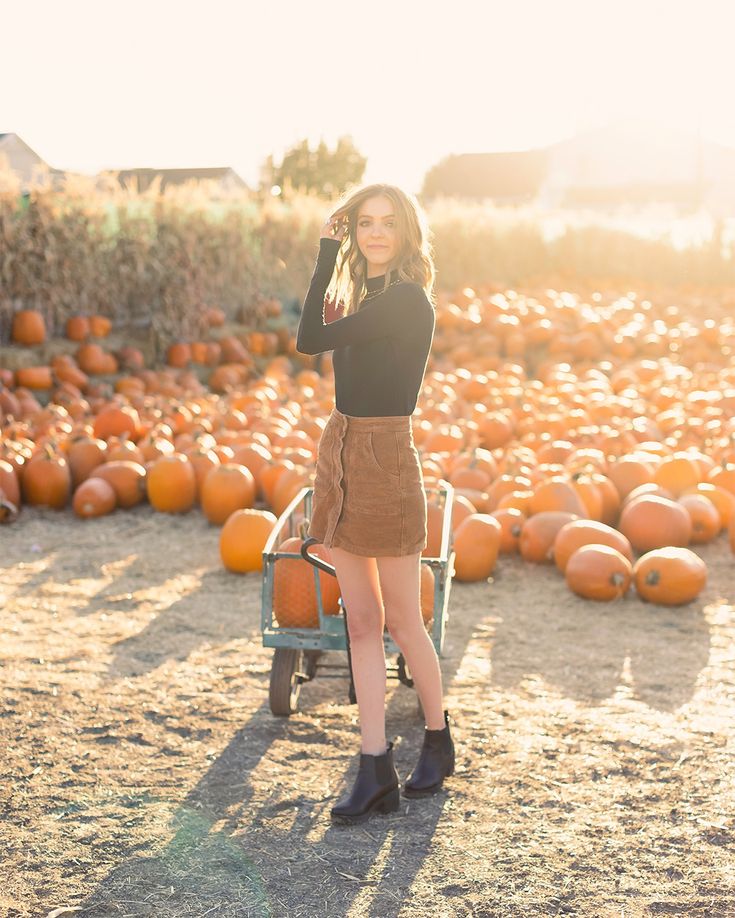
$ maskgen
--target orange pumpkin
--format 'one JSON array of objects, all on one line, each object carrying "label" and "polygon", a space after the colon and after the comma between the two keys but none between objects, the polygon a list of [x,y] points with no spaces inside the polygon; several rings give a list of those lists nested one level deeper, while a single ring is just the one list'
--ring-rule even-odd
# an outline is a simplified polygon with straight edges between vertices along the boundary
[{"label": "orange pumpkin", "polygon": [[106,337],[110,332],[112,327],[112,323],[110,319],[101,315],[92,315],[89,320],[91,335],[98,338]]},{"label": "orange pumpkin", "polygon": [[167,352],[167,362],[169,366],[180,368],[186,367],[191,361],[192,357],[191,346],[185,342],[177,342],[170,345]]},{"label": "orange pumpkin", "polygon": [[28,504],[46,506],[59,510],[65,508],[71,493],[71,473],[66,459],[47,445],[39,453],[35,454],[25,466],[21,482],[24,501]]},{"label": "orange pumpkin", "polygon": [[94,476],[109,482],[115,492],[118,506],[126,509],[135,506],[141,502],[146,495],[146,470],[140,463],[126,460],[114,460],[98,466],[94,469]]},{"label": "orange pumpkin", "polygon": [[113,511],[116,505],[116,497],[114,489],[108,482],[100,478],[90,477],[81,483],[74,493],[72,504],[74,512],[79,516],[86,519],[105,515]]},{"label": "orange pumpkin", "polygon": [[523,524],[519,541],[519,549],[522,559],[534,563],[553,563],[553,544],[558,533],[563,526],[572,521],[579,519],[578,515],[565,511],[544,511],[528,518]]},{"label": "orange pumpkin", "polygon": [[0,458],[0,489],[5,494],[5,499],[14,505],[19,508],[21,499],[19,478],[14,465],[10,462]]},{"label": "orange pumpkin", "polygon": [[689,544],[692,532],[692,524],[691,519],[685,508],[675,501],[653,495],[644,495],[632,501],[623,508],[618,525],[620,532],[627,537],[636,552],[641,553],[668,546],[678,546],[683,547]]},{"label": "orange pumpkin", "polygon": [[520,510],[513,507],[497,508],[490,514],[498,520],[501,526],[499,549],[499,554],[513,554],[518,553],[521,532],[527,516]]},{"label": "orange pumpkin", "polygon": [[579,517],[585,518],[590,517],[587,508],[571,482],[562,476],[553,476],[534,487],[534,492],[528,506],[528,515],[532,516],[541,512],[558,511],[564,511],[572,513]]},{"label": "orange pumpkin", "polygon": [[1,487],[0,490],[0,525],[13,522],[18,518],[19,512],[19,506],[9,500],[9,499]]},{"label": "orange pumpkin", "polygon": [[148,473],[146,484],[149,502],[157,511],[172,513],[186,512],[192,508],[196,500],[197,492],[196,478],[192,464],[184,454],[173,453],[154,460]]},{"label": "orange pumpkin", "polygon": [[720,530],[727,529],[731,519],[735,513],[735,496],[731,492],[720,486],[707,482],[701,482],[695,488],[685,492],[685,494],[692,493],[700,494],[708,499],[717,509],[720,519]]},{"label": "orange pumpkin", "polygon": [[107,460],[106,451],[107,446],[104,440],[86,436],[81,436],[73,439],[67,448],[67,460],[69,464],[72,478],[72,484],[75,488],[90,476],[93,470]]},{"label": "orange pumpkin", "polygon": [[106,406],[96,415],[93,425],[94,436],[103,440],[108,440],[113,436],[119,437],[125,435],[134,440],[140,436],[140,418],[137,410],[129,406],[112,403]]},{"label": "orange pumpkin", "polygon": [[14,343],[26,346],[32,346],[42,344],[45,340],[46,336],[45,321],[43,315],[39,311],[30,309],[17,311],[13,317],[11,336]]},{"label": "orange pumpkin", "polygon": [[700,544],[710,542],[719,534],[721,527],[721,520],[719,512],[713,503],[702,494],[683,494],[677,499],[679,503],[686,509],[690,516],[692,525],[691,542],[695,544]]},{"label": "orange pumpkin", "polygon": [[90,324],[89,320],[86,316],[76,315],[68,318],[66,324],[66,337],[70,340],[80,342],[85,340],[90,334]]},{"label": "orange pumpkin", "polygon": [[432,569],[428,563],[420,563],[420,601],[423,620],[428,629],[433,625],[434,604],[435,577]]},{"label": "orange pumpkin", "polygon": [[252,508],[255,501],[256,493],[255,481],[251,472],[247,467],[232,462],[225,462],[209,470],[201,485],[200,500],[202,510],[210,523],[222,526],[232,513],[239,509]]},{"label": "orange pumpkin", "polygon": [[633,579],[636,590],[643,600],[664,605],[680,605],[693,601],[700,593],[706,584],[707,576],[706,563],[689,548],[668,546],[650,551],[642,555],[633,566]]},{"label": "orange pumpkin", "polygon": [[221,558],[225,567],[235,573],[262,572],[262,552],[273,528],[277,522],[276,516],[269,511],[247,508],[236,511],[230,515],[221,530],[219,544]]},{"label": "orange pumpkin", "polygon": [[454,565],[456,579],[463,581],[474,581],[488,579],[496,564],[500,544],[501,530],[500,522],[490,514],[474,513],[466,517],[455,530],[453,546],[456,554]]},{"label": "orange pumpkin", "polygon": [[629,540],[617,530],[596,520],[577,520],[565,524],[559,531],[553,543],[553,551],[554,561],[559,570],[564,574],[569,559],[580,547],[591,544],[608,546],[616,550],[633,563],[633,552]]},{"label": "orange pumpkin", "polygon": [[585,598],[601,601],[608,601],[621,598],[627,591],[631,581],[632,571],[631,561],[618,550],[606,544],[585,544],[575,550],[567,560],[564,571],[566,583],[574,593]]},{"label": "orange pumpkin", "polygon": [[20,368],[15,371],[15,376],[16,386],[23,387],[35,390],[44,390],[52,388],[53,384],[53,380],[50,366],[35,366]]},{"label": "orange pumpkin", "polygon": [[[279,627],[315,628],[319,625],[315,577],[315,570],[318,574],[323,614],[334,615],[339,613],[340,590],[336,577],[318,569],[301,558],[277,558],[274,568],[273,597],[273,613]],[[296,536],[285,539],[278,546],[276,551],[299,553],[304,540]],[[310,553],[332,564],[331,554],[327,548],[319,543],[309,547]]]}]

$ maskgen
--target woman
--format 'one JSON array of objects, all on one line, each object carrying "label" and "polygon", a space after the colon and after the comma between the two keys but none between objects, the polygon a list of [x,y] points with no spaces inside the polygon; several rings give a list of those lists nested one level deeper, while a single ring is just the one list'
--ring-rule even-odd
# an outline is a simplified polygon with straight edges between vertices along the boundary
[{"label": "woman", "polygon": [[[330,810],[333,820],[358,823],[372,811],[391,812],[399,807],[399,780],[385,732],[386,669],[383,636],[385,625],[409,665],[426,720],[423,745],[417,765],[403,787],[406,797],[433,795],[455,768],[448,712],[443,709],[441,673],[436,651],[423,623],[420,605],[420,557],[427,543],[426,500],[419,457],[413,441],[412,420],[434,334],[434,308],[427,294],[433,287],[434,271],[425,219],[416,201],[394,185],[374,184],[351,191],[323,225],[317,262],[301,314],[296,350],[309,355],[333,350],[336,403],[319,442],[309,535],[329,547],[346,609],[361,734],[360,764],[353,790]],[[343,253],[335,278],[333,301],[347,303],[346,314],[326,325],[323,320],[324,299],[341,249]]]}]

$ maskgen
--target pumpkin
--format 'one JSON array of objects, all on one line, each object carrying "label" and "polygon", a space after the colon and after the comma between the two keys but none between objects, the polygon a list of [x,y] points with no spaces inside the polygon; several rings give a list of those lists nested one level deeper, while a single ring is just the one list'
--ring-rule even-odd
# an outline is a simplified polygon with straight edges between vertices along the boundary
[{"label": "pumpkin", "polygon": [[93,425],[93,433],[95,437],[106,441],[113,436],[119,437],[125,435],[134,440],[140,436],[140,418],[137,410],[127,405],[113,403],[106,406],[96,415]]},{"label": "pumpkin", "polygon": [[618,525],[620,532],[627,537],[636,552],[643,553],[667,546],[676,546],[683,547],[689,544],[692,532],[692,523],[688,512],[681,504],[669,499],[652,495],[644,495],[632,501],[623,508]]},{"label": "pumpkin", "polygon": [[718,535],[722,527],[721,515],[716,507],[704,494],[683,494],[677,500],[688,512],[692,523],[691,542],[695,544],[700,544],[710,542]]},{"label": "pumpkin", "polygon": [[0,458],[0,489],[3,493],[7,501],[19,508],[21,499],[19,478],[14,465],[9,461]]},{"label": "pumpkin", "polygon": [[571,481],[561,476],[554,475],[533,488],[533,495],[528,505],[528,515],[533,516],[541,512],[566,511],[583,518],[590,516],[587,508]]},{"label": "pumpkin", "polygon": [[81,483],[74,493],[72,504],[74,512],[79,516],[86,519],[105,515],[113,511],[116,505],[116,495],[112,486],[106,481],[100,478],[90,477]]},{"label": "pumpkin", "polygon": [[694,493],[699,494],[710,500],[717,510],[720,518],[720,530],[727,529],[731,519],[735,513],[735,495],[721,486],[712,484],[709,482],[701,482],[695,488],[685,492],[685,494]]},{"label": "pumpkin", "polygon": [[173,367],[182,368],[188,366],[192,359],[191,346],[185,342],[177,342],[170,345],[167,351],[167,364]]},{"label": "pumpkin", "polygon": [[15,375],[16,386],[24,387],[29,389],[40,390],[50,389],[53,385],[53,380],[50,366],[34,366],[16,369]]},{"label": "pumpkin", "polygon": [[232,513],[239,509],[245,509],[253,507],[256,495],[255,479],[247,467],[231,462],[225,462],[212,468],[205,477],[201,486],[200,499],[202,510],[210,523],[222,526]]},{"label": "pumpkin", "polygon": [[576,514],[565,511],[545,511],[527,518],[523,524],[519,540],[519,549],[522,559],[534,563],[553,563],[553,545],[556,537],[561,528],[568,523],[579,518]]},{"label": "pumpkin", "polygon": [[194,445],[184,450],[194,468],[197,484],[197,492],[200,496],[204,480],[211,470],[221,464],[219,459],[212,449],[208,449],[201,445]]},{"label": "pumpkin", "polygon": [[89,337],[91,329],[89,320],[86,316],[76,315],[68,318],[66,324],[66,337],[70,340],[81,342]]},{"label": "pumpkin", "polygon": [[4,491],[0,487],[0,525],[13,522],[18,518],[19,512],[18,505],[10,501]]},{"label": "pumpkin", "polygon": [[496,518],[501,526],[499,549],[499,554],[515,554],[519,552],[520,537],[524,523],[527,517],[521,510],[513,507],[505,507],[494,510],[490,515]]},{"label": "pumpkin", "polygon": [[94,469],[94,476],[103,479],[111,484],[115,492],[118,506],[127,509],[140,503],[146,495],[146,470],[142,465],[136,462],[124,460],[114,460],[98,466]]},{"label": "pumpkin", "polygon": [[205,310],[204,319],[205,323],[210,327],[220,327],[225,324],[226,314],[222,309],[215,307],[210,307]]},{"label": "pumpkin", "polygon": [[45,340],[46,336],[45,321],[43,316],[38,310],[19,310],[14,314],[12,323],[11,338],[14,343],[26,346],[32,346],[42,344]]},{"label": "pumpkin", "polygon": [[[339,585],[335,577],[324,571],[319,570],[303,558],[282,558],[278,557],[274,567],[273,594],[273,613],[279,627],[315,628],[319,625],[315,573],[318,573],[323,613],[336,616],[339,612]],[[282,541],[277,548],[277,552],[288,552],[299,553],[304,540],[297,536]],[[313,544],[309,549],[310,553],[329,563],[333,563],[328,548],[320,544]]]},{"label": "pumpkin", "polygon": [[197,496],[197,485],[194,469],[187,456],[175,452],[154,460],[147,475],[146,484],[148,499],[151,505],[160,512],[175,513],[187,512],[193,507]]},{"label": "pumpkin", "polygon": [[66,453],[71,472],[73,488],[77,488],[79,484],[88,478],[96,467],[104,463],[109,458],[106,454],[107,448],[106,441],[87,436],[75,437],[69,444]]},{"label": "pumpkin", "polygon": [[706,584],[707,570],[705,562],[689,548],[668,546],[649,551],[641,556],[633,566],[633,582],[640,597],[646,601],[664,605],[679,605],[691,602],[698,596]]},{"label": "pumpkin", "polygon": [[92,375],[98,375],[107,372],[107,366],[106,353],[100,345],[91,342],[81,344],[76,353],[76,359],[79,367],[84,373]]},{"label": "pumpkin", "polygon": [[637,457],[625,456],[610,463],[606,471],[607,476],[614,484],[622,500],[635,488],[643,484],[652,482],[654,473],[654,465]]},{"label": "pumpkin", "polygon": [[427,563],[420,563],[420,601],[423,620],[427,628],[431,628],[433,623],[435,583],[435,576],[431,566]]},{"label": "pumpkin", "polygon": [[456,578],[461,581],[487,580],[496,565],[500,542],[501,532],[500,522],[490,514],[474,513],[466,517],[457,527],[454,533],[453,545],[455,553],[454,569]]},{"label": "pumpkin", "polygon": [[661,463],[655,471],[653,477],[654,482],[670,491],[676,497],[682,494],[687,488],[694,487],[704,478],[703,472],[697,460],[684,452],[677,452],[672,455],[663,459]]},{"label": "pumpkin", "polygon": [[599,601],[608,601],[621,598],[627,591],[631,582],[632,570],[631,560],[615,548],[605,544],[585,544],[575,550],[569,557],[565,565],[564,571],[566,584],[574,593],[582,597]]},{"label": "pumpkin", "polygon": [[237,573],[262,572],[262,553],[273,528],[277,523],[277,517],[269,511],[245,508],[236,511],[230,515],[221,530],[219,544],[221,559],[226,569]]},{"label": "pumpkin", "polygon": [[65,508],[71,493],[71,473],[67,462],[63,455],[55,452],[48,443],[40,452],[35,454],[26,465],[22,477],[23,500],[28,504],[46,506],[59,510]]},{"label": "pumpkin", "polygon": [[112,323],[110,319],[104,316],[98,315],[94,315],[89,318],[90,331],[91,335],[98,338],[102,338],[108,336],[112,327]]},{"label": "pumpkin", "polygon": [[553,544],[553,553],[554,561],[559,570],[564,573],[570,557],[582,546],[591,544],[608,546],[618,551],[632,563],[633,559],[633,552],[629,540],[617,530],[596,520],[577,520],[565,524],[558,532]]}]

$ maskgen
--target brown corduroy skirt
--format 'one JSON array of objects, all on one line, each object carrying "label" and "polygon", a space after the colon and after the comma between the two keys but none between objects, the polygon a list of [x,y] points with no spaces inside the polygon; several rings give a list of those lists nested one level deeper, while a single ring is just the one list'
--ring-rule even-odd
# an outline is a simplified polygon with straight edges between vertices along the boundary
[{"label": "brown corduroy skirt", "polygon": [[343,414],[335,407],[320,438],[312,500],[312,512],[307,535],[330,547],[339,547],[356,554],[367,556],[399,556],[421,552],[427,545],[426,498],[419,456],[414,443],[411,416],[354,417]]}]

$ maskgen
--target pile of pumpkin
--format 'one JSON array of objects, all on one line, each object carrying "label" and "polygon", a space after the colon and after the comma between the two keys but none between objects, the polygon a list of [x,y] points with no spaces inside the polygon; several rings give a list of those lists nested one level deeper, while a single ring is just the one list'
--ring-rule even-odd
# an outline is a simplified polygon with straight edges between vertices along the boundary
[{"label": "pile of pumpkin", "polygon": [[[706,570],[689,545],[709,541],[727,529],[735,547],[735,368],[698,361],[690,367],[663,356],[655,359],[620,356],[618,366],[592,358],[569,363],[548,358],[531,378],[522,362],[486,354],[465,334],[450,348],[442,331],[429,365],[413,428],[427,489],[449,480],[457,492],[452,522],[457,580],[481,580],[491,575],[499,554],[518,552],[527,562],[558,563],[574,592],[597,599],[623,596],[632,581],[642,596],[656,602],[687,602],[702,589]],[[257,379],[249,362],[241,361],[214,394],[188,367],[134,368],[118,374],[114,383],[64,379],[63,361],[53,368],[49,404],[42,405],[14,373],[0,369],[0,520],[13,521],[23,503],[62,508],[70,504],[80,517],[91,518],[147,500],[158,511],[181,514],[198,505],[211,523],[222,526],[220,543],[224,565],[235,571],[261,570],[262,549],[278,517],[301,488],[312,483],[318,441],[335,398],[330,355],[323,355],[321,375],[310,369],[311,358],[281,354],[267,359]],[[493,305],[472,299],[460,310],[464,324],[473,311],[498,323],[521,308],[515,295]],[[429,492],[427,557],[438,555],[442,513]],[[576,313],[564,298],[554,308],[569,322]],[[696,357],[713,356],[708,342],[699,341]],[[525,298],[525,311],[539,309],[538,300]],[[422,578],[432,572],[422,563]],[[301,561],[313,581],[313,569]]]},{"label": "pile of pumpkin", "polygon": [[[71,393],[91,392],[99,388],[93,377],[116,375],[120,372],[134,372],[144,368],[144,356],[140,349],[126,345],[115,351],[105,348],[104,341],[112,331],[112,322],[108,317],[100,315],[72,315],[65,322],[65,339],[78,345],[74,354],[62,353],[55,355],[49,362],[20,367],[13,372],[0,367],[0,382],[24,391],[47,393],[57,387]],[[211,390],[219,392],[242,383],[252,375],[257,357],[270,357],[293,348],[293,337],[286,326],[267,331],[254,330],[232,335],[225,330],[226,314],[216,306],[203,310],[202,323],[207,330],[207,337],[202,340],[172,342],[166,350],[166,364],[174,369],[197,367],[207,373],[207,384]],[[49,340],[44,314],[38,310],[24,309],[14,312],[10,336],[11,344],[34,349],[41,356],[39,348]],[[277,318],[281,312],[281,304],[276,298],[271,298],[264,301],[264,312],[270,318]]]}]

